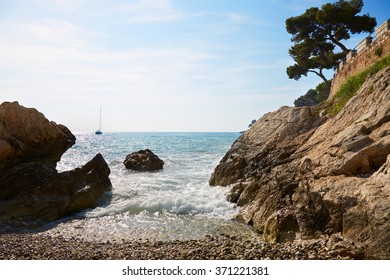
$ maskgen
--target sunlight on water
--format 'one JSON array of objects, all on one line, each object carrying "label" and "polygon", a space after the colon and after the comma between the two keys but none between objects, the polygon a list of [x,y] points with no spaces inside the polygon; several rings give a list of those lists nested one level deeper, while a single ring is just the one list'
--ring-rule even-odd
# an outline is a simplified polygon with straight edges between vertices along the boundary
[{"label": "sunlight on water", "polygon": [[[246,227],[233,221],[238,211],[234,204],[229,203],[225,199],[228,189],[221,187],[209,187],[208,180],[214,168],[239,135],[235,133],[113,133],[100,135],[77,135],[77,142],[63,157],[57,168],[61,171],[72,169],[85,163],[93,157],[96,153],[100,152],[109,164],[111,171],[110,178],[113,186],[112,193],[106,195],[111,199],[103,200],[97,208],[76,214],[75,219],[57,225],[51,230],[64,231],[69,230],[76,231],[85,236],[92,236],[99,238],[131,236],[135,238],[154,239],[185,239],[198,238],[208,234],[242,231],[251,231]],[[126,170],[122,162],[129,153],[145,148],[149,148],[165,162],[164,170],[156,172],[138,172]]]}]

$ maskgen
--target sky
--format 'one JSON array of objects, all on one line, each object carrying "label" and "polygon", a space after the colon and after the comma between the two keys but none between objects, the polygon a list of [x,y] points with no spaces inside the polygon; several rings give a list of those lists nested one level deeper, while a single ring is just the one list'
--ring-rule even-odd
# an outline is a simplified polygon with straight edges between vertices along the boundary
[{"label": "sky", "polygon": [[[308,8],[335,1],[302,0],[110,0],[0,0],[0,103],[7,101],[17,101],[23,106],[36,108],[50,120],[66,125],[73,132],[93,132],[99,127],[99,109],[102,108],[102,128],[103,132],[126,131],[244,131],[251,121],[282,106],[293,106],[293,101],[321,82],[317,76],[310,75],[297,81],[289,79],[286,74],[286,68],[294,63],[287,53],[292,44],[285,28],[285,19],[302,14]],[[390,17],[390,0],[366,0],[361,13],[376,17],[379,25]],[[345,44],[350,47],[356,46],[367,34],[355,36]]]}]

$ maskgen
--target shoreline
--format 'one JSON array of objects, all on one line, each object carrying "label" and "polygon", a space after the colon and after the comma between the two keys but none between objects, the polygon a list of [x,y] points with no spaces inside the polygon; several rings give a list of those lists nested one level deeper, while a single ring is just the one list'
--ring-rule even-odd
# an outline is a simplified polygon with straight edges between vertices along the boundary
[{"label": "shoreline", "polygon": [[272,244],[262,241],[247,240],[241,237],[224,234],[216,235],[207,235],[200,239],[190,240],[160,241],[138,240],[124,240],[120,242],[109,242],[88,241],[75,237],[67,238],[49,235],[44,232],[39,233],[0,233],[0,260],[7,260],[261,260],[343,260],[360,259],[359,254],[353,253],[353,249],[347,245],[330,246],[330,238],[321,238],[313,240],[301,240],[293,242]]}]

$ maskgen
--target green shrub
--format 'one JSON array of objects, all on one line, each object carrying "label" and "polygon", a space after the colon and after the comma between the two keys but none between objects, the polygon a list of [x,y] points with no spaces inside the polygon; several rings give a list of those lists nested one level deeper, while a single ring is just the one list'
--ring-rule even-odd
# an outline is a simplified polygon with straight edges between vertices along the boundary
[{"label": "green shrub", "polygon": [[322,102],[328,98],[330,91],[330,89],[331,81],[327,82],[327,83],[323,82],[318,85],[317,85],[316,89],[310,89],[306,94],[301,96],[297,99],[294,102],[295,107],[308,106],[314,106],[321,103]]},{"label": "green shrub", "polygon": [[377,55],[379,58],[382,54],[383,50],[382,48],[376,48],[374,52],[376,56]]},{"label": "green shrub", "polygon": [[352,98],[367,79],[370,76],[375,74],[386,67],[390,65],[390,56],[387,56],[376,63],[367,69],[361,72],[346,79],[345,83],[343,83],[330,101],[327,102],[329,103],[328,110],[328,114],[333,115],[333,116],[339,113],[351,97]]}]

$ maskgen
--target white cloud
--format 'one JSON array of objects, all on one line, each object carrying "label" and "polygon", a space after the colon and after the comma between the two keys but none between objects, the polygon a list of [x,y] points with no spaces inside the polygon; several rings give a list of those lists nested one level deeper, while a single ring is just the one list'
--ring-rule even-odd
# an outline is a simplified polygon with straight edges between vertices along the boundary
[{"label": "white cloud", "polygon": [[83,0],[49,0],[49,2],[51,2],[58,6],[62,9],[68,12],[70,12],[74,11],[80,7],[85,1]]},{"label": "white cloud", "polygon": [[128,17],[128,22],[139,23],[151,23],[166,22],[176,20],[182,17],[184,14],[175,9],[170,0],[137,0],[133,3],[119,7],[118,11],[125,13]]},{"label": "white cloud", "polygon": [[259,25],[262,26],[273,26],[274,24],[267,20],[259,18],[252,17],[247,15],[233,12],[229,12],[231,13],[224,13],[219,15],[221,15],[228,18],[229,21],[234,23],[241,24]]},{"label": "white cloud", "polygon": [[[93,110],[101,105],[110,113],[105,115],[106,126],[114,129],[133,130],[135,125],[145,130],[158,130],[154,119],[158,118],[159,122],[174,127],[166,118],[182,121],[183,114],[192,119],[192,125],[205,126],[209,124],[197,124],[199,118],[209,119],[218,114],[233,118],[231,111],[237,111],[237,104],[252,104],[253,110],[263,94],[258,90],[263,80],[272,80],[273,71],[283,66],[277,60],[259,60],[260,57],[272,57],[275,50],[269,43],[261,41],[264,37],[249,40],[248,30],[258,28],[247,25],[267,24],[248,15],[232,12],[222,12],[212,9],[203,12],[191,11],[186,13],[178,11],[169,0],[143,0],[129,1],[123,6],[124,1],[107,2],[83,0],[79,3],[75,0],[49,0],[57,4],[33,17],[10,18],[1,22],[0,37],[0,100],[19,100],[23,105],[37,108],[47,114],[49,118],[80,130],[81,123],[88,130],[96,121]],[[129,116],[138,117],[136,125],[130,122],[125,124],[119,121]],[[179,27],[159,23],[176,21],[184,18]],[[184,124],[175,129],[198,129]],[[128,23],[156,24],[151,27]],[[267,92],[267,85],[260,89]],[[153,111],[145,118],[146,111]]]},{"label": "white cloud", "polygon": [[[160,102],[170,100],[169,102],[178,103],[183,101],[182,96],[186,95],[185,89],[189,91],[196,76],[203,71],[204,63],[218,58],[205,52],[183,47],[167,48],[145,48],[121,51],[114,51],[95,46],[88,36],[89,32],[78,26],[65,22],[53,20],[46,20],[42,23],[35,23],[23,22],[13,26],[7,26],[7,32],[0,31],[0,71],[7,74],[7,79],[0,81],[2,88],[8,88],[8,93],[17,96],[28,94],[47,100],[72,96],[76,99],[92,98],[93,102],[99,102],[100,97],[107,99],[117,98],[123,102],[129,101],[134,102]],[[165,96],[158,99],[157,93]]]},{"label": "white cloud", "polygon": [[53,0],[51,1],[58,5],[65,8],[70,8],[72,7],[69,2],[68,0]]},{"label": "white cloud", "polygon": [[302,13],[307,9],[311,7],[320,7],[327,1],[323,0],[295,0],[291,3],[290,8],[291,10],[296,11],[301,11]]},{"label": "white cloud", "polygon": [[[81,47],[86,45],[85,34],[88,34],[87,30],[86,30],[81,27],[63,20],[59,20],[55,19],[46,18],[41,20],[38,22],[30,22],[20,23],[16,24],[15,29],[15,34],[23,35],[24,36],[23,40],[43,44],[43,43],[55,45],[74,47]],[[87,35],[91,36],[92,34]]]}]

